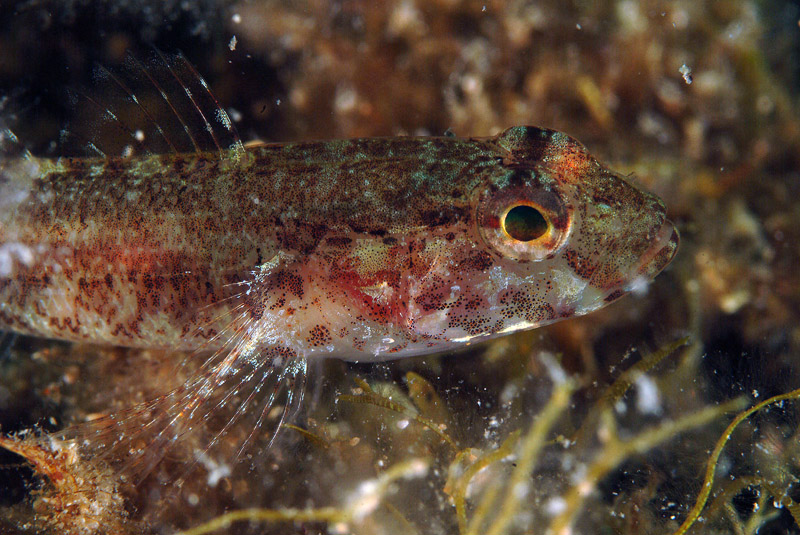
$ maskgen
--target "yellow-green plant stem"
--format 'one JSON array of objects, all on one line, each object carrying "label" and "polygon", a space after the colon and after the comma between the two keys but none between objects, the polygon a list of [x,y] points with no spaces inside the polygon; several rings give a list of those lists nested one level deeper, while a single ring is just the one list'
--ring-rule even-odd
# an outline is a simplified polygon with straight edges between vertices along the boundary
[{"label": "yellow-green plant stem", "polygon": [[[675,421],[670,421],[646,430],[629,440],[620,441],[614,432],[610,432],[602,451],[595,457],[595,461],[589,466],[583,481],[571,487],[564,497],[565,509],[553,519],[547,532],[556,535],[563,535],[569,533],[569,529],[585,499],[603,477],[632,455],[645,452],[659,444],[685,431],[702,426],[725,413],[742,408],[743,399],[735,399],[719,406],[704,409]],[[609,416],[609,420],[614,420]]]},{"label": "yellow-green plant stem", "polygon": [[717,464],[722,451],[730,438],[733,432],[743,421],[756,412],[771,404],[787,400],[800,398],[800,388],[788,393],[777,395],[765,400],[742,412],[730,423],[718,441],[709,459],[702,488],[694,506],[678,529],[672,535],[684,535],[688,530],[699,518],[711,492]]}]

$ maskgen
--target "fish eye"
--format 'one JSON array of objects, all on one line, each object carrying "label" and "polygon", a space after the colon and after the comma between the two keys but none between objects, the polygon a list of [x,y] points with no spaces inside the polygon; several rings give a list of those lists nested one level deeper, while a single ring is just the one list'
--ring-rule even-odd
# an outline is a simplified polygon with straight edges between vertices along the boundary
[{"label": "fish eye", "polygon": [[488,246],[501,256],[519,262],[536,262],[555,256],[567,240],[572,224],[572,209],[565,195],[552,180],[546,181],[533,172],[524,179],[510,183],[498,188],[489,186],[480,191],[476,206],[476,222],[480,235]]},{"label": "fish eye", "polygon": [[523,204],[512,207],[507,211],[502,219],[501,223],[503,231],[512,239],[523,242],[530,242],[538,239],[546,234],[549,230],[551,225],[538,207]]}]

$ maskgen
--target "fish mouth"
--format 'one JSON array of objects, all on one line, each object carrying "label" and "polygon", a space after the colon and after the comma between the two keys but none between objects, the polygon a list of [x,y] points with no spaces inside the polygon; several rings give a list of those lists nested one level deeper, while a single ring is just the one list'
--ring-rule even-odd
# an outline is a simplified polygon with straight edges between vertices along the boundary
[{"label": "fish mouth", "polygon": [[652,279],[666,267],[672,260],[677,252],[680,240],[679,233],[676,227],[669,219],[665,219],[663,223],[655,235],[653,244],[644,254],[638,268],[635,272],[637,278],[644,278],[648,280]]}]

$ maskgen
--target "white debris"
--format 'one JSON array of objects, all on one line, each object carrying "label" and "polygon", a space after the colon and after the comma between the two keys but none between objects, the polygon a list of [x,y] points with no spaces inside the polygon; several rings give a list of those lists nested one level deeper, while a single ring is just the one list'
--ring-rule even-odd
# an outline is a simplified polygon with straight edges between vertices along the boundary
[{"label": "white debris", "polygon": [[679,73],[683,76],[684,81],[688,84],[692,84],[693,80],[692,72],[690,68],[684,63],[679,69]]},{"label": "white debris", "polygon": [[11,242],[0,245],[0,277],[11,277],[14,263],[17,262],[29,267],[33,264],[34,258],[34,254],[31,248],[21,243]]},{"label": "white debris", "polygon": [[635,381],[637,397],[636,400],[636,407],[638,411],[643,414],[648,414],[659,415],[662,411],[662,406],[658,387],[652,378],[642,373]]},{"label": "white debris", "polygon": [[238,110],[232,107],[228,108],[228,114],[231,120],[235,122],[240,122],[242,119],[242,113]]},{"label": "white debris", "polygon": [[544,510],[547,515],[553,517],[558,515],[565,511],[567,506],[566,502],[563,497],[554,497],[547,501],[545,504]]},{"label": "white debris", "polygon": [[208,470],[207,483],[210,487],[214,488],[223,479],[231,475],[231,469],[229,465],[224,463],[219,463],[203,452],[198,458],[198,461]]}]

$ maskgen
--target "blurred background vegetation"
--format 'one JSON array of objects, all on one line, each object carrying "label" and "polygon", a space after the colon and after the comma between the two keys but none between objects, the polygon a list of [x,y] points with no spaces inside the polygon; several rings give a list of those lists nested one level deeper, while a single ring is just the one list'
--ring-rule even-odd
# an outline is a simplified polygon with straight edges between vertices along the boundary
[{"label": "blurred background vegetation", "polygon": [[[279,141],[407,134],[487,136],[513,125],[530,124],[562,130],[581,140],[598,159],[664,199],[683,236],[675,262],[646,289],[595,314],[447,355],[368,365],[326,361],[312,367],[304,408],[271,448],[257,448],[240,464],[210,458],[178,489],[171,484],[184,470],[178,452],[137,488],[117,484],[113,468],[64,454],[30,465],[34,452],[8,444],[0,460],[0,531],[12,533],[169,532],[196,527],[229,511],[260,510],[219,530],[228,533],[527,533],[640,534],[674,532],[694,505],[711,450],[738,409],[800,387],[800,125],[800,9],[795,2],[730,0],[480,1],[438,0],[363,1],[0,0],[0,108],[35,155],[58,154],[62,126],[79,129],[95,112],[64,97],[65,88],[93,87],[97,64],[114,68],[130,53],[143,58],[154,49],[184,52],[234,121],[243,140]],[[52,430],[99,412],[118,410],[162,391],[172,378],[165,371],[183,355],[66,344],[20,337],[10,341],[0,360],[0,428],[5,434],[34,427]],[[720,457],[709,503],[689,533],[797,534],[798,407],[789,400],[757,412],[735,430]],[[53,469],[72,483],[56,485]]]}]

